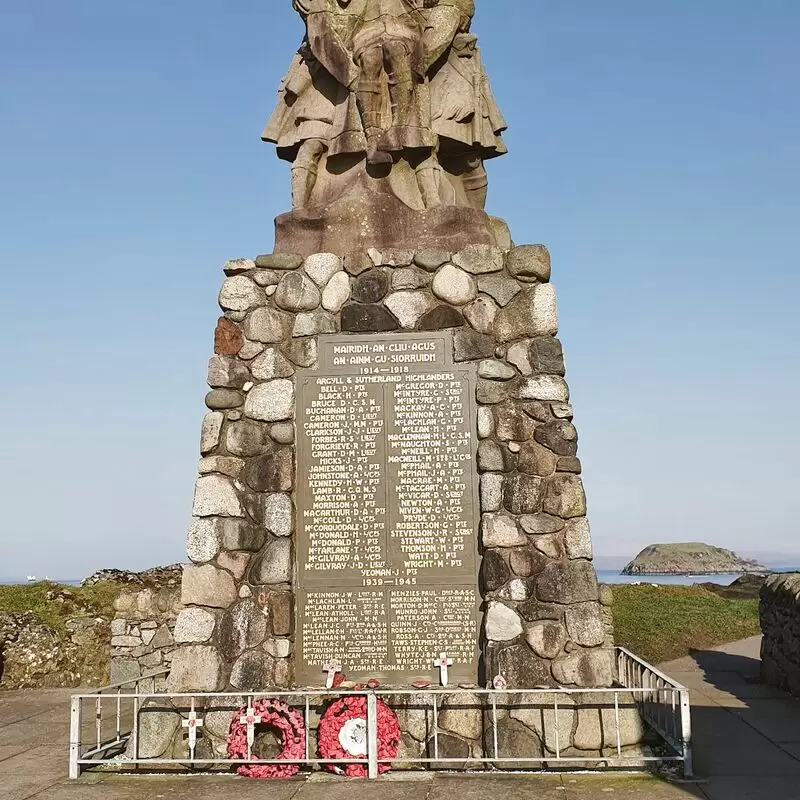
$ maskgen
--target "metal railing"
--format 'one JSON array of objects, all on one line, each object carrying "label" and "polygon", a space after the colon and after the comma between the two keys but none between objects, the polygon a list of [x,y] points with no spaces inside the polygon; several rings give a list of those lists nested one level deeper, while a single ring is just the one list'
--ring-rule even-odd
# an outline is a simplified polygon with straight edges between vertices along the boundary
[{"label": "metal railing", "polygon": [[[688,690],[623,648],[616,649],[620,684],[608,689],[456,689],[452,688],[283,690],[256,692],[211,692],[177,693],[156,691],[157,682],[163,682],[166,670],[92,692],[72,696],[69,778],[77,778],[85,767],[113,764],[124,767],[154,767],[175,766],[209,768],[264,765],[292,765],[314,769],[330,765],[365,765],[369,778],[377,778],[383,765],[447,769],[553,769],[630,768],[671,763],[681,765],[685,776],[692,775],[691,730]],[[149,701],[170,701],[169,711],[187,717],[192,710],[219,710],[221,700],[232,713],[243,702],[250,705],[260,698],[276,698],[296,707],[304,714],[305,754],[299,759],[240,759],[199,757],[187,746],[186,757],[141,758],[139,745],[139,723]],[[345,696],[366,698],[367,754],[362,758],[333,759],[313,757],[310,745],[314,714],[331,701]],[[381,699],[396,710],[422,710],[426,712],[426,737],[419,749],[428,756],[381,759],[378,754],[377,700]],[[468,757],[454,757],[441,752],[439,718],[445,707],[479,709],[483,719],[480,752]],[[575,714],[577,697],[584,707],[599,709],[603,731],[610,717],[612,724],[611,744],[596,752],[578,753],[560,738],[559,714]],[[499,732],[507,712],[534,709],[542,722],[539,753],[507,755],[502,752]],[[643,719],[661,739],[661,753],[627,755],[624,751],[620,712],[636,708]],[[85,725],[84,712],[87,705],[95,710],[93,724]]]}]

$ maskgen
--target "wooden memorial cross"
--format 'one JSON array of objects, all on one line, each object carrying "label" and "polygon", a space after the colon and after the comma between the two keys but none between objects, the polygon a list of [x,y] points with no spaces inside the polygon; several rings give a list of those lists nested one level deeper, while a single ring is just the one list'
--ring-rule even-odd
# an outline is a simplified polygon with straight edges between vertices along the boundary
[{"label": "wooden memorial cross", "polygon": [[445,687],[448,686],[449,680],[449,672],[448,668],[454,664],[453,660],[447,657],[446,653],[442,652],[439,657],[440,658],[434,660],[434,667],[440,670],[440,684]]},{"label": "wooden memorial cross", "polygon": [[342,671],[342,665],[339,661],[331,660],[323,666],[323,671],[327,673],[326,684],[326,688],[329,689],[333,688],[335,683],[336,675]]},{"label": "wooden memorial cross", "polygon": [[239,718],[240,724],[247,726],[248,759],[254,743],[255,733],[255,725],[261,723],[262,719],[261,716],[256,714],[254,708],[252,707],[252,703],[249,703],[245,714]]},{"label": "wooden memorial cross", "polygon": [[195,709],[194,698],[192,698],[191,709],[188,718],[182,721],[182,726],[188,729],[188,742],[190,759],[194,759],[197,740],[197,729],[204,726],[204,721],[198,717]]}]

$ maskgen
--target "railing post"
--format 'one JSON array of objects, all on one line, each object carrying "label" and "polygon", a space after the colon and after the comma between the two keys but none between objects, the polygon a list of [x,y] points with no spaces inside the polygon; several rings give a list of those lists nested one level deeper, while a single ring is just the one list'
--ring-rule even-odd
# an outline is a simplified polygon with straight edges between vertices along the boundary
[{"label": "railing post", "polygon": [[681,722],[684,777],[689,778],[694,776],[693,766],[692,743],[691,717],[689,691],[684,689],[680,692]]},{"label": "railing post", "polygon": [[372,780],[377,779],[379,775],[378,754],[378,743],[377,698],[374,692],[370,692],[367,696],[368,760],[368,778]]},{"label": "railing post", "polygon": [[81,697],[72,696],[71,700],[70,723],[69,758],[69,779],[77,779],[80,775],[80,766],[78,763],[80,757],[81,735]]}]

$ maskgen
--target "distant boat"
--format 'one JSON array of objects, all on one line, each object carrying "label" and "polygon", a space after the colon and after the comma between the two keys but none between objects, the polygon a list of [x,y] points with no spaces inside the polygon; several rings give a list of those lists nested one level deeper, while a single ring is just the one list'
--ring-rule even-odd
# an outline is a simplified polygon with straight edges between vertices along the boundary
[{"label": "distant boat", "polygon": [[30,583],[32,583],[36,582],[36,577],[32,575],[28,575],[27,577],[27,581]]}]

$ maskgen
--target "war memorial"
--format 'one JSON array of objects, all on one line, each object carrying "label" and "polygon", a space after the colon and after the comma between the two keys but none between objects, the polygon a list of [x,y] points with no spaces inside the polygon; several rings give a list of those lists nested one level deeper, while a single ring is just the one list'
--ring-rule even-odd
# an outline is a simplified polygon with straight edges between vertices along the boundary
[{"label": "war memorial", "polygon": [[166,625],[163,659],[136,645],[147,626],[124,609],[115,633],[128,662],[147,652],[128,688],[133,692],[134,735],[127,740],[124,759],[233,769],[258,777],[290,777],[302,767],[373,776],[386,770],[641,766],[662,756],[687,763],[688,700],[669,680],[626,652],[614,650],[610,594],[598,587],[562,347],[548,250],[541,244],[515,245],[505,221],[487,214],[487,162],[506,154],[504,116],[496,103],[473,29],[474,0],[293,0],[306,28],[262,135],[290,165],[292,209],[276,218],[274,252],[225,263],[198,467],[179,609]]}]

